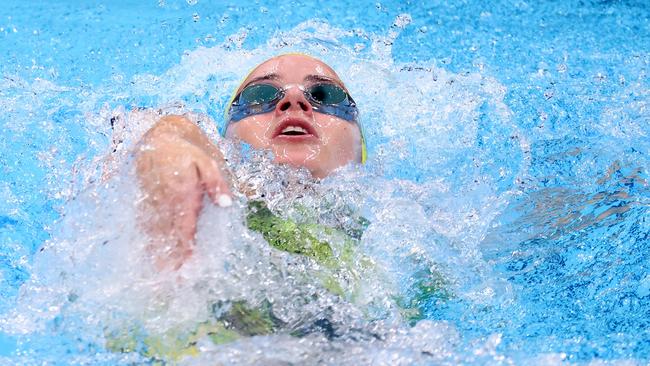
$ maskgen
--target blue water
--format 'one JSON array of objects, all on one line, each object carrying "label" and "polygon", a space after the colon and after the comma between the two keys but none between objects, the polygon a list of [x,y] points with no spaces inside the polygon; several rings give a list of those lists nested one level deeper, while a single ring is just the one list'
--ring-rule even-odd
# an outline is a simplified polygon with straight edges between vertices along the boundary
[{"label": "blue water", "polygon": [[[178,102],[218,120],[235,82],[257,61],[284,51],[307,51],[327,60],[342,74],[362,108],[370,158],[367,170],[382,179],[370,191],[396,200],[405,199],[420,211],[396,217],[413,221],[411,232],[368,233],[368,239],[390,254],[391,240],[416,241],[432,252],[431,256],[446,265],[460,295],[456,301],[427,304],[427,318],[452,326],[460,339],[446,361],[481,364],[566,362],[583,363],[599,360],[647,362],[650,358],[650,264],[646,256],[650,240],[650,137],[650,4],[646,1],[491,1],[365,2],[299,5],[261,1],[247,3],[196,1],[76,1],[22,2],[8,0],[0,9],[0,121],[3,127],[0,142],[0,314],[16,309],[19,291],[35,272],[34,261],[45,242],[58,235],[59,221],[72,198],[99,179],[93,159],[106,155],[111,143],[110,114],[119,108],[152,107]],[[0,335],[0,361],[8,363],[80,363],[97,352],[92,339],[74,336],[84,324],[58,318],[64,325],[48,333],[29,332],[25,335],[6,325]],[[369,205],[377,223],[394,204],[378,198]],[[229,55],[242,64],[224,65]],[[118,362],[97,357],[90,363]],[[52,341],[53,334],[67,341]]]}]

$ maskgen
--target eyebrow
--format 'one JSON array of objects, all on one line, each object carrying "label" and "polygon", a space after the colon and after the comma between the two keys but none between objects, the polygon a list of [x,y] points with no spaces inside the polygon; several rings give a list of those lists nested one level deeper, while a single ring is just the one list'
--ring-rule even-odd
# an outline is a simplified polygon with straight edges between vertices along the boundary
[{"label": "eyebrow", "polygon": [[[312,74],[306,76],[302,80],[315,83],[320,82],[326,82],[335,84],[343,87],[341,83],[338,80],[320,75]],[[239,89],[244,89],[248,86],[262,81],[271,80],[277,80],[281,77],[276,73],[270,73],[260,76],[256,77],[250,80],[243,86]]]},{"label": "eyebrow", "polygon": [[332,78],[326,77],[325,76],[310,74],[312,75],[307,75],[304,79],[305,81],[316,82],[328,82],[340,85],[340,82]]},{"label": "eyebrow", "polygon": [[242,89],[250,85],[261,81],[270,80],[275,80],[279,79],[279,75],[275,73],[270,73],[260,76],[256,77],[248,81]]}]

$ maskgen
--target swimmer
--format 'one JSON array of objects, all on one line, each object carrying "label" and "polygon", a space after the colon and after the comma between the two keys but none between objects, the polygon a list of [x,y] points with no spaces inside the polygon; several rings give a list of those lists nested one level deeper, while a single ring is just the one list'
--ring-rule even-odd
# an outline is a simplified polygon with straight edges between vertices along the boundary
[{"label": "swimmer", "polygon": [[[356,105],[342,81],[332,68],[321,61],[308,56],[291,54],[279,56],[266,61],[252,71],[237,90],[226,112],[225,138],[246,143],[254,149],[272,151],[275,163],[305,168],[317,179],[323,179],[345,165],[365,162],[366,153]],[[223,155],[217,147],[199,127],[183,116],[167,116],[160,119],[144,136],[135,154],[137,173],[144,194],[142,223],[151,239],[150,248],[158,270],[177,270],[192,256],[198,220],[206,194],[215,205],[228,208],[232,203],[233,191],[237,186],[227,169]],[[281,251],[307,257],[319,264],[307,280],[347,302],[367,310],[367,314],[375,314],[374,298],[360,290],[365,281],[388,282],[383,272],[357,248],[368,221],[352,213],[347,227],[329,227],[316,222],[297,222],[275,215],[264,202],[251,199],[247,202],[246,225],[249,230],[259,233],[270,246]],[[270,303],[253,304],[241,299],[232,299],[219,314],[199,324],[189,325],[161,334],[142,334],[130,331],[107,335],[107,348],[116,352],[138,352],[151,359],[176,361],[185,356],[198,354],[197,340],[207,337],[215,344],[223,344],[244,337],[282,332],[296,336],[322,331],[333,337],[336,333],[327,316],[319,313],[288,325],[276,317]],[[420,308],[432,299],[446,300],[451,297],[443,277],[428,262],[421,265],[422,269],[409,294],[392,296],[401,313],[411,322],[421,319],[424,313]]]},{"label": "swimmer", "polygon": [[[272,58],[257,66],[246,78],[238,89],[226,113],[225,138],[248,144],[255,149],[272,151],[275,163],[305,168],[317,179],[325,178],[337,169],[351,163],[361,163],[365,158],[365,146],[359,124],[357,107],[344,84],[333,69],[321,61],[307,55],[289,54]],[[183,116],[167,116],[160,119],[144,136],[136,152],[137,173],[144,193],[144,216],[148,218],[143,225],[155,244],[151,246],[158,268],[178,269],[192,254],[198,218],[202,209],[203,198],[206,194],[216,206],[227,207],[231,205],[234,183],[228,173],[222,153],[200,128]]]}]

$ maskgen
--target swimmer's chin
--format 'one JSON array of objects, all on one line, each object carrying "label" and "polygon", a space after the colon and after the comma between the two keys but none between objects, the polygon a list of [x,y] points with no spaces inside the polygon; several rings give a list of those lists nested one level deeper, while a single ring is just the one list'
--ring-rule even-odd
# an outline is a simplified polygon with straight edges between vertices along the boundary
[{"label": "swimmer's chin", "polygon": [[275,156],[274,163],[281,165],[287,165],[296,168],[303,168],[311,172],[314,177],[316,177],[314,168],[318,166],[313,157],[307,154],[294,154],[290,155]]},{"label": "swimmer's chin", "polygon": [[311,157],[306,159],[300,159],[296,158],[292,159],[286,156],[280,158],[276,157],[274,163],[278,164],[287,165],[293,168],[300,169],[304,169],[308,171],[313,178],[320,180],[324,179],[343,167],[355,163],[353,162],[349,162],[345,164],[336,165],[336,166],[329,169],[324,168],[322,163],[320,163]]}]

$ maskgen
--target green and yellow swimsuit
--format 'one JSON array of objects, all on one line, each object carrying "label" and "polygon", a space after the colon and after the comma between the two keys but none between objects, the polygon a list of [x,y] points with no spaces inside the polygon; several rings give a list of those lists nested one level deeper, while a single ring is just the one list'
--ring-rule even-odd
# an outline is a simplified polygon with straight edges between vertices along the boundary
[{"label": "green and yellow swimsuit", "polygon": [[[358,223],[361,229],[345,231],[316,223],[298,223],[294,220],[282,218],[276,215],[262,201],[250,201],[247,208],[246,223],[250,230],[260,233],[272,247],[293,254],[306,256],[317,262],[323,270],[315,276],[324,288],[347,301],[354,303],[362,273],[376,270],[374,263],[368,258],[361,255],[357,248],[362,233],[368,222],[361,218]],[[270,334],[282,329],[283,323],[274,316],[270,304],[266,303],[258,307],[249,307],[244,301],[236,301],[226,304],[215,304],[221,308],[220,317],[200,324],[190,333],[172,330],[160,335],[143,335],[128,331],[118,334],[107,334],[107,349],[116,352],[138,352],[162,363],[174,362],[185,356],[198,355],[197,341],[207,337],[215,344],[227,343],[243,337]],[[438,273],[425,269],[426,273],[421,273],[412,294],[407,298],[394,298],[407,319],[411,324],[422,318],[421,306],[431,299],[445,300],[451,297],[445,286],[445,279]],[[338,243],[335,251],[331,243]]]}]

